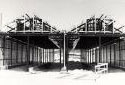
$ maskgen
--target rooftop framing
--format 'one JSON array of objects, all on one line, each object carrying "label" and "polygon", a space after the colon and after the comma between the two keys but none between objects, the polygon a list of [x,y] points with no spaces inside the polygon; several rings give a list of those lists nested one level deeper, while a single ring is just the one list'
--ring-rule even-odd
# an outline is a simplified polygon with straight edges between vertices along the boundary
[{"label": "rooftop framing", "polygon": [[102,15],[98,18],[94,16],[86,20],[87,21],[83,23],[74,28],[69,32],[72,33],[83,33],[84,34],[85,33],[87,34],[92,33],[96,33],[94,34],[98,33],[102,33],[105,34],[106,33],[113,34],[118,33],[123,34],[123,32],[119,29],[122,29],[124,26],[117,28],[114,27],[114,25],[115,21],[112,19],[107,17],[107,16]]},{"label": "rooftop framing", "polygon": [[43,21],[42,19],[35,15],[32,17],[31,17],[27,14],[24,15],[20,18],[16,19],[12,22],[10,24],[6,25],[6,26],[11,29],[7,32],[11,33],[14,32],[19,33],[23,33],[21,32],[26,33],[28,32],[29,34],[29,32],[34,33],[51,33],[60,32],[60,31],[56,29],[56,28],[52,26],[47,22]]},{"label": "rooftop framing", "polygon": [[[79,25],[75,28],[74,28],[70,31],[65,33],[62,31],[57,30],[57,29],[46,22],[42,20],[42,19],[35,15],[32,17],[31,17],[27,14],[26,14],[22,16],[22,17],[15,20],[10,24],[6,25],[6,26],[11,29],[6,33],[4,33],[5,35],[14,36],[19,36],[17,37],[24,36],[36,36],[36,38],[41,37],[49,36],[48,37],[48,39],[54,43],[58,48],[63,48],[63,44],[64,36],[62,35],[65,35],[66,39],[67,44],[68,42],[68,47],[74,49],[76,49],[75,48],[79,42],[81,37],[86,37],[85,40],[88,37],[97,38],[95,37],[100,37],[104,38],[102,40],[109,38],[114,38],[114,39],[125,36],[124,32],[123,32],[120,30],[124,28],[124,26],[118,28],[114,27],[115,20],[112,19],[107,16],[103,15],[103,14],[99,17],[93,16],[90,18],[85,20],[87,21]],[[96,44],[98,42],[97,40]]]}]

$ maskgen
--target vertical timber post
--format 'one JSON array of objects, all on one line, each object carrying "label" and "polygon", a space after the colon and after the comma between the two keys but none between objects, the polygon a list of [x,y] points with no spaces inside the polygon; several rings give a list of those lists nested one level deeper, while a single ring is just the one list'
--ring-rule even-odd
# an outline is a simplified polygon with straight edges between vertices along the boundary
[{"label": "vertical timber post", "polygon": [[46,63],[46,49],[44,49],[44,63]]},{"label": "vertical timber post", "polygon": [[99,63],[101,62],[101,58],[100,60],[101,56],[101,36],[99,36]]},{"label": "vertical timber post", "polygon": [[107,49],[108,49],[106,44],[106,63],[108,63],[108,56],[107,51],[108,53]]},{"label": "vertical timber post", "polygon": [[120,41],[119,39],[119,68],[121,64],[121,49],[120,46],[121,48],[120,44],[121,46]]},{"label": "vertical timber post", "polygon": [[110,46],[110,67],[111,65],[111,44]]},{"label": "vertical timber post", "polygon": [[65,39],[66,37],[66,69],[68,73],[68,66],[69,54],[68,41],[68,36],[66,35]]},{"label": "vertical timber post", "polygon": [[97,64],[97,48],[95,48],[95,61]]},{"label": "vertical timber post", "polygon": [[49,61],[51,64],[51,50],[49,48]]},{"label": "vertical timber post", "polygon": [[34,63],[34,45],[32,48],[32,67]]},{"label": "vertical timber post", "polygon": [[52,62],[54,63],[54,55],[55,53],[53,48],[53,60],[52,58],[53,61]]},{"label": "vertical timber post", "polygon": [[92,49],[92,56],[91,60],[93,61],[91,61],[93,64],[94,59],[93,52],[94,54],[94,49]]},{"label": "vertical timber post", "polygon": [[63,43],[64,47],[63,45],[64,53],[64,59],[63,68],[60,70],[65,71],[67,70],[66,65],[66,32],[64,30],[64,32],[63,35],[64,33],[63,39]]},{"label": "vertical timber post", "polygon": [[30,48],[29,45],[30,47],[29,42],[29,36],[27,36],[27,67],[29,70],[30,58]]},{"label": "vertical timber post", "polygon": [[12,40],[10,41],[11,43],[11,57],[10,55],[11,59],[11,67],[12,65],[12,56],[13,44]]},{"label": "vertical timber post", "polygon": [[43,65],[44,63],[44,47],[43,49]]},{"label": "vertical timber post", "polygon": [[5,36],[3,36],[3,40],[2,45],[3,51],[2,56],[3,54],[3,64],[2,67],[3,65],[2,69],[7,69],[7,67],[5,65]]},{"label": "vertical timber post", "polygon": [[90,61],[92,64],[92,49],[90,49]]},{"label": "vertical timber post", "polygon": [[21,64],[23,64],[23,45],[21,45]]},{"label": "vertical timber post", "polygon": [[47,64],[48,62],[48,48],[47,50]]},{"label": "vertical timber post", "polygon": [[60,48],[60,71],[61,69],[61,46]]},{"label": "vertical timber post", "polygon": [[116,55],[116,49],[115,45],[117,44],[114,44],[114,67],[115,67]]},{"label": "vertical timber post", "polygon": [[88,64],[90,64],[90,50],[88,48]]},{"label": "vertical timber post", "polygon": [[18,66],[18,40],[16,43],[16,63]]}]

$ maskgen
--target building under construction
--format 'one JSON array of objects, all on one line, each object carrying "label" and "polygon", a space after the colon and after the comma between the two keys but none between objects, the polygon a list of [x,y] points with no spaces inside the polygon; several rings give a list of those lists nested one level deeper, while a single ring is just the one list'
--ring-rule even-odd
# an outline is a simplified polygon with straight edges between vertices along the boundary
[{"label": "building under construction", "polygon": [[89,69],[91,66],[95,66],[99,63],[108,63],[109,67],[112,67],[125,68],[125,46],[124,33],[121,29],[125,28],[123,26],[117,29],[114,25],[115,21],[114,20],[103,15],[99,17],[94,16],[88,19],[83,23],[82,23],[76,27],[67,32],[68,31],[61,31],[56,29],[56,27],[53,27],[48,23],[42,20],[42,19],[35,15],[31,17],[26,14],[21,17],[13,21],[9,24],[5,26],[10,29],[9,31],[5,32],[0,32],[0,65],[1,69],[10,69],[17,66],[25,66],[28,68],[36,66],[40,66],[49,65],[56,63],[58,63],[58,65],[59,69],[64,68],[68,71],[73,66],[77,63],[81,63],[81,67]]}]

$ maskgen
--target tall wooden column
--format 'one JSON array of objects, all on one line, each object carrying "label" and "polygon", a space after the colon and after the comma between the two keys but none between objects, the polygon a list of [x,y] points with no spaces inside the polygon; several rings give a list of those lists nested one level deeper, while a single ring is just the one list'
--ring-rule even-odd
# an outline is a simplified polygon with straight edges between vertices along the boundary
[{"label": "tall wooden column", "polygon": [[121,44],[119,39],[119,66],[121,66]]},{"label": "tall wooden column", "polygon": [[[3,40],[2,44],[3,54],[2,52],[3,58],[3,67],[5,64],[5,36],[3,36]],[[5,68],[6,68],[6,67],[5,66]]]},{"label": "tall wooden column", "polygon": [[60,49],[60,70],[61,68],[61,47]]},{"label": "tall wooden column", "polygon": [[43,65],[44,63],[44,48],[43,50]]},{"label": "tall wooden column", "polygon": [[6,62],[5,57],[5,48],[6,50],[5,45],[6,40],[4,39],[6,39],[4,35],[2,38],[2,44],[1,42],[2,48],[1,47],[2,54],[2,58],[4,58],[0,61],[2,61],[1,64],[0,69],[8,69],[8,65],[7,67],[5,60]]},{"label": "tall wooden column", "polygon": [[116,44],[114,44],[114,68],[116,65],[116,46],[115,48]]},{"label": "tall wooden column", "polygon": [[16,43],[16,64],[18,64],[18,40]]},{"label": "tall wooden column", "polygon": [[54,58],[55,52],[53,48],[53,54],[52,61],[54,64],[54,60],[55,56]]},{"label": "tall wooden column", "polygon": [[63,37],[63,49],[64,51],[63,55],[64,53],[63,58],[64,61],[62,71],[66,71],[67,70],[66,63],[66,34],[64,30]]},{"label": "tall wooden column", "polygon": [[29,41],[30,43],[30,38],[31,37],[27,36],[27,68],[29,68],[30,62],[30,46]]},{"label": "tall wooden column", "polygon": [[66,37],[66,42],[65,40],[66,44],[66,57],[65,55],[66,59],[66,69],[68,73],[68,64],[69,58],[69,54],[68,41],[68,36],[66,35],[65,39]]},{"label": "tall wooden column", "polygon": [[99,64],[101,61],[101,36],[99,36]]},{"label": "tall wooden column", "polygon": [[112,53],[111,49],[112,51],[111,46],[110,44],[110,67],[111,65],[111,54],[112,56],[111,52]]},{"label": "tall wooden column", "polygon": [[[12,65],[12,59],[13,47],[13,43],[11,39],[10,43],[11,41],[11,48],[10,52],[11,52],[10,56],[11,60],[11,67]],[[21,55],[21,57],[22,57],[22,56]]]}]

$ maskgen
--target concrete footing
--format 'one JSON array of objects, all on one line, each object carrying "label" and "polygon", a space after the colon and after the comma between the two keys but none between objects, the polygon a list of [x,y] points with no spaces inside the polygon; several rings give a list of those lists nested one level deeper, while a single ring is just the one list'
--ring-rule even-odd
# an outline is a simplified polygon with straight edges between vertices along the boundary
[{"label": "concrete footing", "polygon": [[63,67],[60,72],[63,73],[68,73],[67,68],[65,67]]},{"label": "concrete footing", "polygon": [[34,69],[36,67],[29,67],[28,70],[30,73],[35,74],[36,73]]}]

